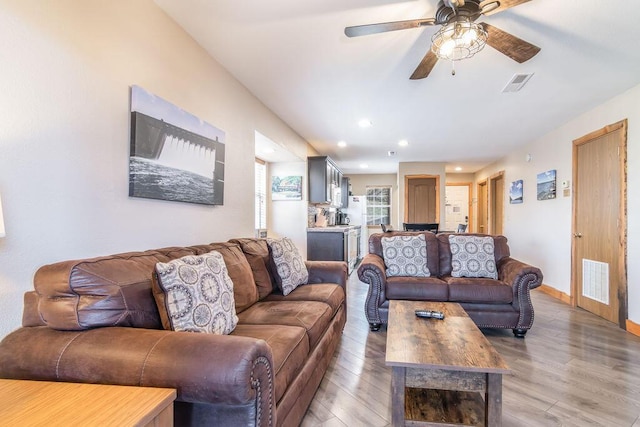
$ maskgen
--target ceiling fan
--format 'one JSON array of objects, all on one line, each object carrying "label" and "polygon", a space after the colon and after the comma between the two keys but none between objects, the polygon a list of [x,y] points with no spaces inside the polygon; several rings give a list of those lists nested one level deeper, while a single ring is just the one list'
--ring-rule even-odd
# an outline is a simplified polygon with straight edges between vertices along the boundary
[{"label": "ceiling fan", "polygon": [[517,62],[522,63],[530,59],[539,52],[540,48],[489,24],[474,22],[482,15],[488,16],[529,1],[529,0],[439,0],[435,18],[428,18],[346,27],[345,34],[349,37],[355,37],[385,32],[428,26],[440,25],[441,27],[432,38],[432,46],[420,63],[410,78],[415,79],[422,79],[427,77],[439,59],[446,59],[454,61],[471,57],[484,47],[485,43]]}]

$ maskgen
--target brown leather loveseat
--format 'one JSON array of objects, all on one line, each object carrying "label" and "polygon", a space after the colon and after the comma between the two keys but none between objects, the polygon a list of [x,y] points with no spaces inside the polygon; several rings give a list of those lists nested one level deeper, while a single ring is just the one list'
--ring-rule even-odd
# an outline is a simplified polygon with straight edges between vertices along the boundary
[{"label": "brown leather loveseat", "polygon": [[[459,303],[479,327],[512,329],[515,337],[523,337],[533,324],[534,312],[530,297],[530,290],[541,285],[543,276],[540,270],[510,257],[506,236],[492,236],[493,242],[497,279],[487,278],[452,277],[452,254],[449,241],[450,234],[446,233],[436,235],[430,232],[417,233],[405,232],[388,232],[371,235],[369,241],[369,252],[363,260],[358,270],[359,279],[370,286],[365,305],[365,312],[372,331],[378,330],[383,323],[388,323],[389,300],[446,301]],[[426,261],[430,273],[429,277],[387,276],[382,244],[382,237],[410,236],[424,233],[426,244]],[[464,236],[487,237],[480,234],[464,234]]]},{"label": "brown leather loveseat", "polygon": [[[343,262],[306,261],[310,279],[285,297],[275,289],[268,247],[264,239],[237,239],[228,242],[186,247],[176,247],[112,255],[98,258],[61,262],[41,267],[34,277],[35,292],[26,292],[22,327],[6,336],[0,343],[0,377],[7,378],[175,388],[178,395],[174,408],[175,425],[276,426],[294,426],[300,423],[320,383],[340,339],[346,319],[346,293],[347,267]],[[152,273],[156,264],[189,255],[200,255],[214,250],[221,253],[233,283],[235,303],[239,323],[230,335],[220,335],[164,330],[152,292]]]}]

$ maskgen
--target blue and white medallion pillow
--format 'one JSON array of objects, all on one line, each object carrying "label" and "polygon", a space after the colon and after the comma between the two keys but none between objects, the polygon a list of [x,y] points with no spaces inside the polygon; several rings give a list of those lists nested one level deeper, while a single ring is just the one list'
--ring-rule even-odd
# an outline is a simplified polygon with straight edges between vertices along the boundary
[{"label": "blue and white medallion pillow", "polygon": [[389,237],[382,237],[381,240],[383,252],[383,256],[386,267],[386,273],[387,277],[400,276],[429,277],[430,272],[427,266],[427,259],[426,240],[423,234],[415,235],[400,235]]},{"label": "blue and white medallion pillow", "polygon": [[450,235],[449,240],[452,256],[452,277],[489,278],[494,279],[498,279],[494,249],[494,241],[493,237],[487,236],[474,236]]},{"label": "blue and white medallion pillow", "polygon": [[271,259],[275,267],[276,281],[285,296],[292,292],[297,286],[308,283],[308,272],[304,260],[300,254],[292,240],[286,237],[279,239],[274,239],[268,238],[267,243],[271,255]]},{"label": "blue and white medallion pillow", "polygon": [[238,322],[238,318],[236,314],[233,287],[226,265],[222,256],[219,252],[214,251],[198,256],[192,255],[173,260],[167,263],[156,263],[157,283],[164,294],[164,307],[158,307],[166,310],[172,330],[180,331],[203,332],[217,334],[229,334],[234,330]]}]

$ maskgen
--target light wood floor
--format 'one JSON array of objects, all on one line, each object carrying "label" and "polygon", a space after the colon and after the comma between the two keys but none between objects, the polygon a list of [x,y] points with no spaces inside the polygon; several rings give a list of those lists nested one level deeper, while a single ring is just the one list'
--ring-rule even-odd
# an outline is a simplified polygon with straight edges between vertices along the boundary
[{"label": "light wood floor", "polygon": [[[486,336],[507,362],[514,373],[503,376],[503,426],[627,426],[640,427],[640,338],[626,332],[614,325],[580,309],[575,309],[539,291],[533,291],[535,318],[534,324],[525,339],[515,339],[510,330],[483,330]],[[390,390],[391,374],[384,361],[386,334],[385,326],[378,332],[369,332],[363,309],[367,286],[359,281],[355,272],[350,278],[348,289],[348,319],[340,345],[320,387],[302,423],[302,427],[331,426],[389,426],[391,418],[390,405]]]}]

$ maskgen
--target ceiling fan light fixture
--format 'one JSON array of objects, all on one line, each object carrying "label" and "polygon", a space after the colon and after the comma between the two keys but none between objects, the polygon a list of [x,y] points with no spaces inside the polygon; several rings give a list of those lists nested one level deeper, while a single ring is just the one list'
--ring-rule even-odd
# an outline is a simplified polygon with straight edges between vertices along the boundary
[{"label": "ceiling fan light fixture", "polygon": [[438,58],[452,61],[456,61],[469,58],[484,48],[487,38],[487,33],[481,25],[475,23],[465,19],[449,23],[440,28],[436,34],[432,38],[432,51],[436,54]]}]

